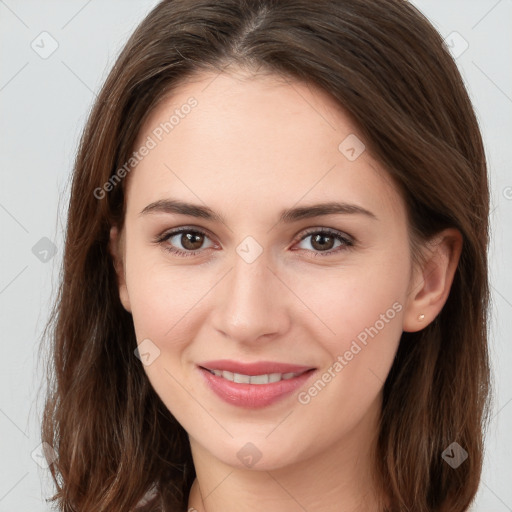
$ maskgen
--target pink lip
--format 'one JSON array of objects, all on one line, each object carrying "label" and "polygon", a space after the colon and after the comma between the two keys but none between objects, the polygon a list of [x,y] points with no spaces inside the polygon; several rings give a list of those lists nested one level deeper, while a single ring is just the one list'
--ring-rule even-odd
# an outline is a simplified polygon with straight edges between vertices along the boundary
[{"label": "pink lip", "polygon": [[[313,368],[305,366],[293,365],[281,363],[265,362],[246,364],[225,360],[201,363],[198,368],[210,389],[220,398],[229,404],[252,409],[268,406],[290,394],[302,386],[315,373]],[[258,375],[272,373],[302,373],[296,377],[267,384],[251,384],[235,383],[211,373],[208,369],[222,370],[247,375]]]}]

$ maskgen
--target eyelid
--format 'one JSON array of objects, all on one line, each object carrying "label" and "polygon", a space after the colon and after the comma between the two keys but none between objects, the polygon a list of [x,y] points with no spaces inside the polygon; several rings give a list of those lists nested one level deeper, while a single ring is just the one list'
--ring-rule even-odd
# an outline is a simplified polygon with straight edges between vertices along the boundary
[{"label": "eyelid", "polygon": [[343,238],[346,242],[354,244],[356,242],[355,238],[347,233],[337,230],[333,228],[321,227],[314,227],[312,228],[307,228],[306,230],[302,230],[296,239],[296,241],[301,241],[308,236],[312,234],[321,233],[326,233],[336,237]]},{"label": "eyelid", "polygon": [[157,236],[155,240],[159,241],[167,239],[172,236],[173,236],[182,232],[192,232],[202,234],[212,239],[212,236],[207,229],[201,227],[189,225],[185,225],[174,228],[167,229]]}]

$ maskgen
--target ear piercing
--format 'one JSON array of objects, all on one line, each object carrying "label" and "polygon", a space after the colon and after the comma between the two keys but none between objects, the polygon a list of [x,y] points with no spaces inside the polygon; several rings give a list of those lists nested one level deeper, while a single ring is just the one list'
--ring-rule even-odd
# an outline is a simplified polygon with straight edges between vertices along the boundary
[{"label": "ear piercing", "polygon": [[420,321],[424,320],[425,316],[424,314],[420,314],[418,317],[418,321]]}]

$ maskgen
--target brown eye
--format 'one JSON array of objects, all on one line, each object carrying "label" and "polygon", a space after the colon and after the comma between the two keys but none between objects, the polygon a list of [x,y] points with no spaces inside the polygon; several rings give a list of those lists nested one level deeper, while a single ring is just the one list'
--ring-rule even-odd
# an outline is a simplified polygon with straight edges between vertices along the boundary
[{"label": "brown eye", "polygon": [[318,250],[321,251],[332,249],[335,241],[335,237],[321,233],[312,236],[311,241],[311,246]]},{"label": "brown eye", "polygon": [[213,247],[212,243],[208,246],[204,247],[204,242],[210,238],[204,232],[193,229],[182,228],[165,234],[157,240],[167,250],[172,253],[182,256],[192,256],[197,254],[208,248]]},{"label": "brown eye", "polygon": [[185,249],[193,251],[194,250],[200,249],[204,241],[204,235],[200,233],[193,233],[187,232],[189,233],[182,233],[181,235],[180,242]]},{"label": "brown eye", "polygon": [[[301,238],[299,244],[303,244],[303,246],[298,248],[312,252],[315,256],[319,255],[326,256],[337,253],[354,245],[352,238],[340,232],[326,229],[310,230],[306,235]],[[307,239],[311,240],[306,244]]]}]

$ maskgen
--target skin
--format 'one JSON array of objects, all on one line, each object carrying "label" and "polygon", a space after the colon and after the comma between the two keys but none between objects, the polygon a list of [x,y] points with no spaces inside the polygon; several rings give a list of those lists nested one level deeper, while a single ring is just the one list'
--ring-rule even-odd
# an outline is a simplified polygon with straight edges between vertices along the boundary
[{"label": "skin", "polygon": [[[148,338],[161,352],[145,369],[152,386],[189,435],[197,477],[190,492],[189,507],[199,511],[341,511],[377,510],[379,496],[371,478],[383,387],[403,331],[418,331],[434,319],[445,303],[460,254],[461,238],[456,230],[445,230],[425,247],[423,266],[412,265],[405,205],[386,172],[367,150],[352,162],[337,148],[348,135],[358,133],[355,125],[330,96],[312,86],[269,75],[251,75],[234,70],[217,75],[204,72],[173,91],[147,118],[134,147],[140,147],[155,128],[192,96],[199,102],[138,164],[128,177],[125,222],[122,230],[112,226],[110,246],[118,274],[120,297],[124,307],[132,313],[138,344]],[[215,359],[231,359],[247,362],[266,360],[302,364],[317,368],[313,382],[331,367],[365,328],[373,325],[394,305],[399,310],[308,404],[300,404],[295,393],[265,408],[252,410],[224,403],[208,389],[196,368],[198,362]],[[332,214],[285,223],[277,222],[282,209],[332,201],[354,204],[371,211],[375,217],[357,213]],[[141,213],[150,203],[171,198],[206,206],[223,215],[225,223],[168,212]],[[184,226],[207,232],[197,255],[185,257],[170,253],[165,247],[193,251],[180,235],[166,241],[154,242],[164,232]],[[334,240],[325,246],[328,256],[304,233],[307,228],[331,229],[355,239],[353,247]],[[264,251],[250,264],[235,249],[250,235]],[[236,455],[250,441],[262,456],[254,466],[248,468]]]}]

